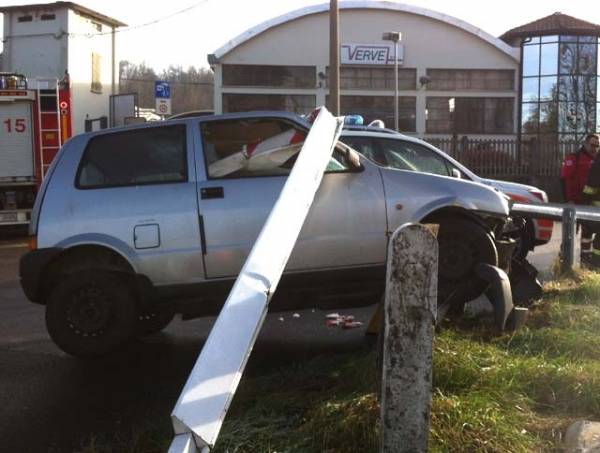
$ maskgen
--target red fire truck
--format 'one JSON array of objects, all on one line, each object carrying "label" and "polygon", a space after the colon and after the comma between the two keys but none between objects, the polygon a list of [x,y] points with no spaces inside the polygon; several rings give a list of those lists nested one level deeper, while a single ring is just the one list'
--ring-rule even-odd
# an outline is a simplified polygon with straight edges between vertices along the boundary
[{"label": "red fire truck", "polygon": [[0,228],[9,225],[28,225],[36,193],[51,163],[61,146],[72,135],[71,116],[71,104],[68,76],[61,80],[53,79],[35,79],[29,86],[27,80],[23,75],[11,73],[0,73]]}]

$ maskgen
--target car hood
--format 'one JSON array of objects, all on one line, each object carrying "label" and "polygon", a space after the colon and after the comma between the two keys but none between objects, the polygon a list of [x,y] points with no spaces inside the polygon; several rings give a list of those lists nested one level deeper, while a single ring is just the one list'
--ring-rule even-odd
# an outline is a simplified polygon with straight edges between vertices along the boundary
[{"label": "car hood", "polygon": [[417,218],[422,218],[431,212],[445,206],[459,207],[471,211],[476,211],[501,216],[509,216],[509,206],[507,197],[502,193],[494,188],[483,184],[449,177],[410,171],[386,168],[380,168],[385,187],[387,203],[401,203],[403,207],[409,210]]},{"label": "car hood", "polygon": [[519,183],[489,179],[483,179],[482,182],[508,194],[514,194],[532,202],[541,202],[540,198],[536,197],[533,193],[540,193],[546,202],[547,200],[547,194],[542,190],[534,186]]}]

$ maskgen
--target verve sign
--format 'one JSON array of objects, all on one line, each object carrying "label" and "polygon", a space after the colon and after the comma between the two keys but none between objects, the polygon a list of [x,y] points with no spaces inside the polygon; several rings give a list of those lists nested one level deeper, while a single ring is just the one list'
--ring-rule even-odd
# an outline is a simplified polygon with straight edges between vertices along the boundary
[{"label": "verve sign", "polygon": [[[386,43],[372,44],[342,43],[341,47],[340,60],[341,64],[368,65],[393,65],[395,60],[394,57],[394,45]],[[402,64],[403,60],[403,45],[399,43],[398,56],[398,64]]]}]

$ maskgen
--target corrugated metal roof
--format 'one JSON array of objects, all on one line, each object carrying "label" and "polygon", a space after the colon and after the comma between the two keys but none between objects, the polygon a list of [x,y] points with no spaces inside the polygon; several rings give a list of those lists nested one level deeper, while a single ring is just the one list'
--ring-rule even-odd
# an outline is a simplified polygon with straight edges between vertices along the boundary
[{"label": "corrugated metal roof", "polygon": [[553,14],[512,29],[504,33],[500,38],[507,42],[518,37],[553,35],[554,34],[585,35],[600,36],[600,25],[589,22],[558,12]]},{"label": "corrugated metal roof", "polygon": [[4,6],[0,7],[0,13],[8,13],[20,11],[43,10],[49,10],[61,8],[67,8],[94,19],[102,23],[117,27],[127,26],[127,24],[102,14],[78,4],[73,2],[59,1],[52,3],[24,4],[20,5]]}]

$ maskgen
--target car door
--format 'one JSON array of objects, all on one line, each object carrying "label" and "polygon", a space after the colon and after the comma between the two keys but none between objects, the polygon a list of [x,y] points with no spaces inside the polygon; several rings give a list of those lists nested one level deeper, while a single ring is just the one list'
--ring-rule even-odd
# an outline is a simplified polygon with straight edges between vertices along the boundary
[{"label": "car door", "polygon": [[[303,128],[287,119],[275,117],[246,117],[239,119],[208,119],[198,123],[201,146],[198,150],[198,199],[203,235],[205,272],[208,279],[232,277],[237,275],[281,191],[306,134]],[[386,252],[386,217],[382,180],[377,168],[369,164],[360,172],[349,169],[339,154],[332,158],[285,271],[301,271],[383,264]]]},{"label": "car door", "polygon": [[[192,139],[184,124],[165,125],[121,130],[98,135],[90,139],[77,170],[74,192],[68,203],[63,200],[58,207],[46,206],[63,219],[59,226],[69,225],[73,236],[85,242],[105,243],[127,255],[135,265],[137,272],[146,276],[156,285],[180,284],[203,281],[199,222],[197,212],[196,187]],[[57,236],[64,235],[61,231],[56,231]]]}]

